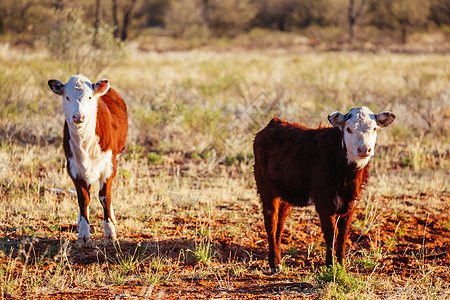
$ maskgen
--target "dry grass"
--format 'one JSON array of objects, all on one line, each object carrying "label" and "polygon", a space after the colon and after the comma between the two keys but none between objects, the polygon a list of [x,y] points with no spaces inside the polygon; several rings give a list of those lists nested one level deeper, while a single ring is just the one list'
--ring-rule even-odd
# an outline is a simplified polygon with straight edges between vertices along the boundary
[{"label": "dry grass", "polygon": [[[59,99],[53,96],[45,83],[51,78],[68,79],[73,73],[45,52],[27,53],[1,48],[0,139],[0,260],[1,296],[39,295],[47,298],[57,291],[62,298],[76,295],[185,298],[246,296],[271,298],[442,299],[449,296],[448,252],[442,255],[434,251],[449,249],[448,238],[439,246],[432,240],[439,233],[448,236],[450,145],[449,137],[450,99],[450,60],[448,55],[424,55],[294,52],[280,50],[215,52],[194,50],[189,52],[143,53],[129,48],[126,60],[116,62],[99,77],[107,77],[124,96],[129,109],[130,128],[127,150],[121,157],[113,191],[113,200],[118,220],[119,245],[104,245],[102,241],[101,208],[94,189],[91,210],[93,243],[87,246],[74,243],[77,206],[72,184],[67,174],[61,145],[63,117]],[[337,109],[344,111],[363,104],[377,111],[387,109],[394,111],[398,117],[393,127],[380,133],[369,185],[359,209],[349,252],[349,269],[352,285],[348,290],[336,280],[324,283],[314,278],[325,278],[328,271],[322,269],[324,250],[317,214],[311,208],[296,209],[288,220],[283,244],[284,270],[278,275],[268,275],[266,240],[252,173],[251,142],[255,133],[266,124],[273,115],[314,126],[325,123],[327,114]]]}]

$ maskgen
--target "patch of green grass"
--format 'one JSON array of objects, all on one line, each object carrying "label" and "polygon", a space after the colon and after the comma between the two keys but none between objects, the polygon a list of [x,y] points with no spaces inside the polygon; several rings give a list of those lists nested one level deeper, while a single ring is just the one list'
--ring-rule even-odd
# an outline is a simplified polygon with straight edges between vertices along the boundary
[{"label": "patch of green grass", "polygon": [[133,144],[128,145],[125,153],[124,154],[125,160],[138,160],[143,157],[145,149],[144,148],[141,144],[137,143],[133,143]]},{"label": "patch of green grass", "polygon": [[163,159],[162,155],[156,152],[149,152],[147,156],[149,164],[161,164],[163,163]]},{"label": "patch of green grass", "polygon": [[362,234],[367,234],[371,230],[380,225],[380,220],[378,220],[379,213],[378,202],[379,201],[371,199],[370,195],[366,196],[365,204],[363,213],[363,217],[357,219],[352,222],[352,226]]},{"label": "patch of green grass", "polygon": [[355,265],[359,266],[365,269],[373,269],[379,264],[379,260],[382,258],[382,254],[378,251],[370,251],[370,252],[364,249],[363,248],[360,252],[360,256],[355,257],[352,261]]},{"label": "patch of green grass", "polygon": [[[113,265],[113,271],[120,271],[123,275],[127,275],[132,273],[139,269],[142,264],[150,258],[144,254],[145,252],[140,243],[136,246],[133,253],[124,253],[121,248],[120,243],[114,243],[114,247],[116,251],[115,257],[109,257],[105,254],[106,259]],[[116,276],[116,280],[121,280],[122,277]]]},{"label": "patch of green grass", "polygon": [[11,253],[7,264],[0,264],[0,296],[2,299],[8,296],[12,296],[16,295],[18,287],[18,280],[15,275],[16,271],[15,260],[12,259],[12,253]]},{"label": "patch of green grass", "polygon": [[225,158],[225,164],[228,166],[237,165],[242,162],[246,162],[254,160],[253,159],[253,154],[248,153],[248,154],[245,155],[241,153],[232,156],[228,155]]},{"label": "patch of green grass", "polygon": [[54,232],[58,232],[60,228],[60,224],[48,224],[47,227],[50,231],[54,233]]},{"label": "patch of green grass", "polygon": [[336,289],[341,292],[348,293],[355,291],[361,287],[362,283],[355,278],[351,273],[348,273],[344,266],[337,263],[332,266],[328,267],[326,266],[322,267],[316,275],[315,278],[318,284],[323,286],[329,283],[332,283],[336,285]]},{"label": "patch of green grass", "polygon": [[201,68],[206,74],[207,80],[200,82],[197,87],[202,95],[206,97],[215,97],[226,92],[230,90],[236,89],[239,84],[244,81],[244,78],[240,71],[239,65],[231,65],[224,62],[216,62],[218,61],[211,62],[206,61],[199,64]]},{"label": "patch of green grass", "polygon": [[450,231],[450,220],[449,220],[445,222],[444,222],[442,226],[443,226],[443,228]]},{"label": "patch of green grass", "polygon": [[127,277],[123,272],[123,271],[120,266],[115,265],[108,269],[108,276],[111,282],[116,285],[123,285],[127,283]]},{"label": "patch of green grass", "polygon": [[236,265],[238,266],[233,266],[231,269],[232,274],[237,277],[239,277],[243,275],[243,274],[247,272],[247,268],[243,267],[244,266]]},{"label": "patch of green grass", "polygon": [[129,180],[130,179],[132,175],[130,170],[128,169],[120,169],[119,171],[119,175],[123,177],[125,180]]},{"label": "patch of green grass", "polygon": [[298,248],[294,246],[290,246],[288,250],[288,255],[292,257],[296,256],[296,255],[298,252]]},{"label": "patch of green grass", "polygon": [[217,253],[214,249],[214,245],[210,242],[205,239],[197,243],[193,249],[188,249],[187,252],[191,254],[190,260],[195,262],[210,263],[213,258],[217,255]]},{"label": "patch of green grass", "polygon": [[22,230],[25,235],[30,236],[34,234],[35,232],[35,230],[31,227],[26,226],[21,228],[23,229]]}]

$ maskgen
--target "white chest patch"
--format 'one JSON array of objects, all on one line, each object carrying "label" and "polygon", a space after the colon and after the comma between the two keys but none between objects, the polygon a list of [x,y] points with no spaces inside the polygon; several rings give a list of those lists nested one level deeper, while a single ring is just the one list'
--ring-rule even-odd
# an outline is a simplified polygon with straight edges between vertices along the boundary
[{"label": "white chest patch", "polygon": [[88,184],[92,184],[97,181],[104,182],[111,176],[113,170],[112,155],[112,151],[110,150],[102,152],[98,140],[99,138],[95,135],[88,139],[83,140],[77,136],[73,137],[71,133],[70,145],[72,156],[69,160],[69,171],[72,176],[85,180]]}]

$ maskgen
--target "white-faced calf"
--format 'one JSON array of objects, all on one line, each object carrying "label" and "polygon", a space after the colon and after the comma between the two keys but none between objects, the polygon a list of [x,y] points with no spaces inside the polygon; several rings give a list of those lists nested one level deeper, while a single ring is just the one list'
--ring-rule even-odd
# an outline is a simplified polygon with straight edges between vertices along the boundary
[{"label": "white-faced calf", "polygon": [[376,114],[365,106],[358,108],[354,108],[345,115],[339,112],[332,112],[327,118],[334,127],[322,127],[312,129],[299,124],[286,122],[276,118],[272,119],[267,126],[256,135],[253,146],[255,158],[254,173],[258,192],[262,201],[265,226],[268,236],[270,268],[274,271],[281,266],[281,255],[280,248],[282,231],[291,206],[305,206],[314,204],[319,215],[322,229],[326,243],[326,265],[332,264],[334,243],[338,262],[345,263],[345,243],[348,235],[351,218],[355,208],[355,200],[358,200],[360,193],[368,178],[368,162],[373,155],[377,134],[377,129],[388,126],[393,122],[396,116],[388,111]]},{"label": "white-faced calf", "polygon": [[90,240],[89,207],[91,185],[99,181],[99,199],[103,207],[104,215],[103,227],[104,231],[104,238],[113,240],[117,239],[115,228],[116,221],[111,200],[111,193],[112,181],[117,171],[117,157],[124,149],[128,130],[127,111],[126,105],[122,97],[115,90],[111,88],[108,80],[101,80],[93,84],[84,75],[77,75],[70,78],[67,85],[58,80],[49,80],[48,84],[53,92],[62,96],[63,108],[65,116],[63,145],[67,162],[68,172],[74,183],[76,188],[79,206],[78,229],[78,239],[84,241]]}]

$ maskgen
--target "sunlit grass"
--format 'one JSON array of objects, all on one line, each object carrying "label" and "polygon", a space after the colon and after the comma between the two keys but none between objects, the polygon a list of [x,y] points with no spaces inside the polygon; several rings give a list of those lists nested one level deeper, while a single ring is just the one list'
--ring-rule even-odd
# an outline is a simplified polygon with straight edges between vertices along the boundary
[{"label": "sunlit grass", "polygon": [[[2,72],[0,76],[0,209],[1,235],[14,241],[2,241],[0,252],[0,272],[2,295],[19,296],[24,293],[66,291],[77,286],[86,288],[133,284],[156,285],[166,281],[213,279],[228,290],[239,283],[239,277],[254,276],[268,279],[266,259],[257,259],[251,249],[266,249],[266,241],[260,208],[253,177],[253,159],[251,145],[255,133],[274,116],[314,126],[327,123],[326,116],[337,109],[345,111],[354,106],[366,105],[375,111],[389,109],[398,115],[392,127],[380,133],[372,164],[370,182],[359,205],[361,217],[352,224],[360,235],[370,235],[372,244],[367,252],[350,248],[349,273],[339,273],[344,280],[360,267],[374,274],[355,274],[371,281],[365,286],[352,287],[342,292],[334,281],[324,280],[323,295],[333,297],[372,297],[372,290],[383,291],[387,286],[400,290],[399,279],[382,273],[382,258],[388,256],[402,235],[402,225],[387,239],[375,233],[384,220],[380,217],[386,210],[412,215],[425,205],[433,213],[442,208],[440,193],[449,191],[449,89],[450,63],[447,55],[415,55],[360,53],[328,53],[281,51],[214,52],[208,51],[134,53],[103,74],[127,101],[130,125],[127,148],[120,158],[113,188],[113,203],[118,221],[117,230],[120,241],[151,243],[148,249],[132,248],[138,252],[119,252],[119,257],[112,256],[77,270],[65,256],[75,243],[61,243],[42,257],[28,256],[34,261],[24,268],[24,262],[10,255],[10,246],[21,247],[15,238],[25,236],[38,239],[74,240],[77,233],[61,228],[76,224],[78,207],[73,185],[67,173],[62,144],[63,115],[60,100],[48,90],[47,79],[56,78],[66,81],[75,72],[54,60],[44,51],[30,55],[11,49],[0,57]],[[317,215],[311,210],[295,210],[286,227],[290,236],[296,236],[296,230],[308,230],[306,250],[292,242],[283,249],[285,268],[279,276],[287,280],[294,278],[321,278],[334,272],[315,268],[314,263],[325,255]],[[433,267],[423,263],[419,254],[417,263],[423,271],[423,280],[416,285],[411,281],[394,295],[436,295],[444,289],[439,277],[433,276]],[[91,212],[92,236],[95,242],[102,239],[102,208],[98,200],[98,184],[92,188]],[[188,241],[189,247],[162,252],[158,249],[160,241]],[[313,262],[309,268],[292,266],[290,259],[300,253]],[[231,246],[230,256],[222,257],[220,241]],[[411,196],[409,206],[394,197]],[[389,205],[379,201],[383,197],[393,197]],[[33,263],[46,263],[45,271]],[[298,225],[306,219],[309,225]],[[447,222],[441,225],[448,231]]]}]

